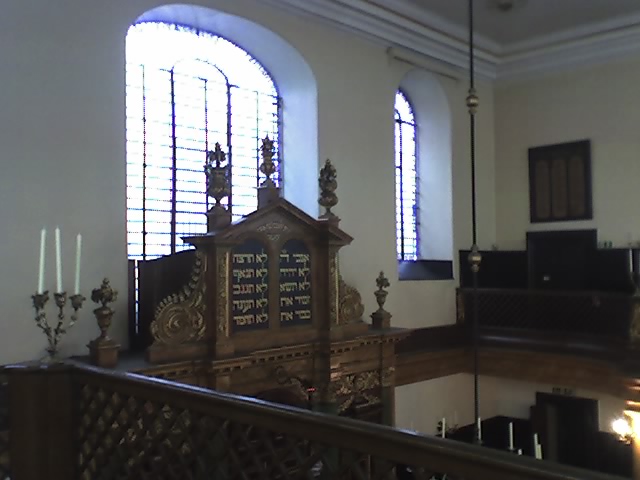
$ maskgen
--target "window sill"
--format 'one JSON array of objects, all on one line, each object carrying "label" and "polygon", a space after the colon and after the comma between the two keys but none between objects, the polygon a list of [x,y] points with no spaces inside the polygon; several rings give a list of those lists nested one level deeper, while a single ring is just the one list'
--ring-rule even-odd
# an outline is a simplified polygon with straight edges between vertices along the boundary
[{"label": "window sill", "polygon": [[398,273],[400,281],[423,280],[453,280],[453,262],[450,260],[416,260],[414,261],[398,261]]}]

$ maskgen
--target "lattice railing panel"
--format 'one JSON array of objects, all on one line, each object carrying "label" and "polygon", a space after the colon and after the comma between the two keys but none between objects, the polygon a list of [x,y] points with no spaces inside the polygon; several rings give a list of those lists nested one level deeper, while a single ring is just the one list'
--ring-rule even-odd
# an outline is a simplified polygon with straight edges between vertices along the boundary
[{"label": "lattice railing panel", "polygon": [[11,477],[10,462],[9,429],[9,413],[8,390],[7,378],[4,375],[0,374],[0,480],[8,479]]},{"label": "lattice railing panel", "polygon": [[169,480],[179,479],[254,480],[279,480],[310,479],[353,480],[432,479],[435,472],[420,466],[404,467],[388,458],[375,457],[366,452],[366,445],[341,448],[295,435],[197,412],[187,408],[111,391],[99,386],[86,384],[78,387],[79,396],[78,425],[77,432],[80,451],[78,456],[79,478],[86,480],[114,479]]},{"label": "lattice railing panel", "polygon": [[[623,337],[627,334],[631,303],[628,296],[611,294],[603,294],[588,292],[582,293],[566,292],[568,293],[513,290],[514,291],[480,289],[477,294],[478,302],[478,317],[481,326],[490,327],[523,329],[562,333],[603,335]],[[463,296],[464,319],[471,320],[473,313],[473,290],[465,289],[460,291]]]}]

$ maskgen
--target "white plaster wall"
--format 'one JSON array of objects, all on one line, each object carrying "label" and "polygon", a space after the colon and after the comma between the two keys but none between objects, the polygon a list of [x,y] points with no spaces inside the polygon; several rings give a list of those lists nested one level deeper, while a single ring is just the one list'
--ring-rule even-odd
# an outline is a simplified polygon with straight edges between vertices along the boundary
[{"label": "white plaster wall", "polygon": [[[640,241],[640,217],[637,206],[640,202],[638,183],[640,179],[640,137],[638,133],[640,111],[635,104],[637,86],[640,81],[640,60],[606,64],[595,68],[576,70],[497,88],[495,117],[496,166],[497,244],[502,248],[525,248],[525,231],[597,228],[599,241],[611,241],[617,248]],[[592,139],[593,220],[583,221],[529,224],[528,162],[527,149],[536,146],[572,141],[582,139]]]},{"label": "white plaster wall", "polygon": [[[445,92],[451,108],[452,140],[452,151],[454,272],[455,280],[426,282],[422,281],[401,281],[392,286],[388,301],[389,310],[394,316],[391,323],[399,326],[415,328],[455,323],[455,288],[458,284],[458,250],[471,248],[472,243],[471,220],[471,181],[469,135],[469,118],[465,102],[468,86],[465,80],[442,80],[441,85]],[[478,243],[481,248],[490,248],[495,241],[496,229],[495,218],[494,147],[492,139],[493,131],[493,91],[491,85],[480,83],[477,87],[481,105],[477,115],[476,156],[478,230]],[[395,231],[389,226],[389,235],[395,236]],[[387,271],[395,271],[395,266],[390,266]],[[388,255],[395,255],[395,251],[391,250]]]},{"label": "white plaster wall", "polygon": [[413,430],[428,435],[436,435],[438,422],[445,416],[448,426],[471,424],[473,420],[473,385],[468,375],[464,374],[458,374],[417,383],[396,387],[395,425],[399,428]]},{"label": "white plaster wall", "polygon": [[[500,415],[526,419],[530,419],[530,407],[534,405],[536,392],[551,393],[554,387],[566,388],[564,385],[555,385],[525,382],[515,380],[484,376],[479,378],[480,404],[481,418],[489,418]],[[574,396],[598,400],[599,414],[599,428],[603,431],[611,431],[611,421],[620,417],[625,408],[625,401],[612,396],[584,389],[571,388]],[[465,374],[469,383],[473,382],[473,376]],[[469,403],[473,402],[470,397]]]},{"label": "white plaster wall", "polygon": [[[433,436],[437,430],[437,423],[445,416],[449,425],[467,425],[473,423],[473,377],[468,374],[458,374],[396,388],[396,427],[413,430]],[[480,416],[484,419],[500,416],[507,416],[525,419],[530,419],[530,407],[535,405],[535,392],[552,393],[553,387],[566,387],[562,385],[539,384],[486,376],[480,376],[479,381]],[[620,417],[625,408],[625,401],[615,397],[583,389],[572,389],[575,397],[597,399],[599,408],[599,428],[603,431],[611,431],[611,421]]]},{"label": "white plaster wall", "polygon": [[[38,358],[45,348],[44,336],[35,328],[29,295],[36,289],[38,234],[41,227],[62,227],[64,282],[67,287],[72,283],[73,238],[78,231],[84,235],[82,281],[85,296],[107,276],[121,293],[111,334],[126,346],[126,281],[124,57],[125,34],[130,24],[143,13],[162,4],[157,0],[66,1],[6,0],[0,20],[0,138],[2,165],[0,180],[0,219],[2,223],[0,298],[1,309],[0,364]],[[374,278],[383,269],[393,282],[387,305],[397,326],[423,326],[454,322],[454,282],[398,282],[396,275],[394,213],[393,140],[393,98],[407,67],[388,61],[384,47],[278,10],[253,0],[200,0],[194,3],[241,16],[265,26],[293,45],[309,63],[318,86],[317,162],[329,157],[337,167],[340,202],[335,210],[343,218],[342,227],[356,238],[341,256],[343,276],[363,293],[367,315],[374,310]],[[453,130],[453,196],[454,244],[457,249],[470,245],[468,133],[464,82],[443,85],[451,106]],[[492,88],[481,86],[478,143],[481,245],[493,244],[495,233]],[[86,353],[86,343],[98,333],[88,300],[73,331],[63,342],[63,353]],[[53,287],[52,261],[47,264],[47,287]]]}]

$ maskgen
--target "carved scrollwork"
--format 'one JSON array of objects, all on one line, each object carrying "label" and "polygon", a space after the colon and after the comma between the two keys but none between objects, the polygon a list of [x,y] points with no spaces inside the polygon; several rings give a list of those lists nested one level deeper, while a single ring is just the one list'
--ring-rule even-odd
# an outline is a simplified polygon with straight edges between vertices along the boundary
[{"label": "carved scrollwork", "polygon": [[394,375],[395,377],[395,367],[391,366],[384,369],[383,369],[382,373],[381,386],[384,387],[391,387],[395,386]]},{"label": "carved scrollwork", "polygon": [[339,274],[338,286],[339,296],[339,311],[338,320],[340,324],[348,324],[362,321],[362,317],[364,313],[364,307],[360,293],[356,288],[348,285]]},{"label": "carved scrollwork", "polygon": [[329,293],[329,317],[330,325],[333,326],[340,323],[339,318],[339,271],[337,249],[333,248],[329,248],[329,286],[330,284]]},{"label": "carved scrollwork", "polygon": [[287,232],[289,231],[289,227],[283,223],[279,221],[271,221],[257,227],[257,231],[264,233],[268,233]]},{"label": "carved scrollwork", "polygon": [[381,386],[380,375],[378,371],[370,371],[354,374],[349,374],[341,377],[331,383],[331,389],[338,402],[338,408],[339,412],[343,412],[355,403],[361,406],[366,405],[375,405],[381,403],[381,399],[376,393],[376,389]]},{"label": "carved scrollwork", "polygon": [[171,295],[162,300],[156,309],[154,320],[151,325],[151,332],[155,342],[166,345],[177,345],[202,339],[205,332],[204,312],[205,306],[204,300],[205,288],[204,278],[206,269],[206,257],[200,252],[196,252],[196,257],[189,281],[180,292]]},{"label": "carved scrollwork", "polygon": [[228,289],[229,269],[229,256],[227,251],[218,251],[216,260],[217,266],[217,282],[216,280],[218,294],[216,318],[217,322],[217,327],[218,333],[228,337],[229,333],[229,293]]}]

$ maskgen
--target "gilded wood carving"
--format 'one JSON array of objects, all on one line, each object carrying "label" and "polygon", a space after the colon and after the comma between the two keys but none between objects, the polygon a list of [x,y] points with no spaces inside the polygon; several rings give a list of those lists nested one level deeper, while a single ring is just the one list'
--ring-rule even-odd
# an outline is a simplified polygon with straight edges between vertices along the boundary
[{"label": "gilded wood carving", "polygon": [[364,313],[364,306],[359,292],[356,288],[349,285],[339,275],[339,282],[338,286],[339,296],[339,308],[338,319],[341,324],[347,324],[361,321]]},{"label": "gilded wood carving", "polygon": [[218,251],[216,260],[217,266],[217,278],[216,282],[218,298],[217,303],[217,310],[216,314],[217,322],[217,332],[223,336],[229,336],[229,294],[228,290],[229,268],[229,253],[226,251]]},{"label": "gilded wood carving", "polygon": [[345,375],[332,382],[330,386],[333,395],[336,399],[338,403],[338,411],[343,412],[356,402],[359,406],[370,405],[375,405],[382,402],[379,395],[380,379],[380,372],[376,371],[369,371]]},{"label": "gilded wood carving", "polygon": [[335,248],[329,248],[329,314],[330,326],[339,325],[339,300],[338,296],[339,288],[339,271],[337,249]]},{"label": "gilded wood carving", "polygon": [[155,342],[166,345],[177,345],[202,339],[205,331],[204,312],[205,306],[204,301],[205,289],[206,257],[200,252],[196,252],[196,258],[189,281],[180,292],[169,296],[161,301],[157,308],[151,327],[151,332]]}]

